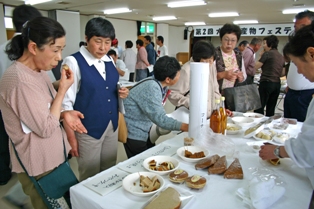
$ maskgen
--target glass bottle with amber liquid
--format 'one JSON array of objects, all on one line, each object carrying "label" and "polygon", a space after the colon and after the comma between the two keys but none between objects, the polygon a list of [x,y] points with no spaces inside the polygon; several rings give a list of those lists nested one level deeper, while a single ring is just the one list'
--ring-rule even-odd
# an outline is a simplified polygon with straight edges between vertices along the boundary
[{"label": "glass bottle with amber liquid", "polygon": [[227,117],[224,101],[225,101],[225,97],[221,97],[220,111],[221,117],[221,132],[224,136],[226,133],[227,121]]},{"label": "glass bottle with amber liquid", "polygon": [[215,100],[215,108],[211,115],[210,120],[210,127],[213,131],[213,132],[217,133],[221,133],[221,122],[220,105],[220,100]]}]

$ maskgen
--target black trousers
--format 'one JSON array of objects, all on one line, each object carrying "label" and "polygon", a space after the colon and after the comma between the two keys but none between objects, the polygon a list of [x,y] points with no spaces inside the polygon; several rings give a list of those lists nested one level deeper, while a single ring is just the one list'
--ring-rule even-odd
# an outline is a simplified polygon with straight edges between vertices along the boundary
[{"label": "black trousers", "polygon": [[10,161],[9,146],[9,138],[5,130],[1,112],[0,113],[0,184],[3,183],[7,182],[11,177]]},{"label": "black trousers", "polygon": [[143,141],[131,139],[129,138],[127,139],[127,143],[124,144],[124,147],[128,158],[130,158],[150,148],[155,146],[155,144],[151,143],[151,142],[148,136],[148,138],[147,141]]},{"label": "black trousers", "polygon": [[280,82],[262,81],[259,86],[259,91],[261,102],[262,107],[261,108],[254,111],[254,112],[264,114],[264,109],[266,105],[266,116],[272,116],[274,115],[278,97],[280,93],[280,89],[281,85]]}]

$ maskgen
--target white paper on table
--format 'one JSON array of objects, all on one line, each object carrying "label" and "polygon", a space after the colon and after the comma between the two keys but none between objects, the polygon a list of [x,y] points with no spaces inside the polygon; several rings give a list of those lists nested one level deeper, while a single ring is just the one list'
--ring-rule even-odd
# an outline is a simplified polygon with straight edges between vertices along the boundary
[{"label": "white paper on table", "polygon": [[177,120],[181,122],[186,123],[188,124],[189,122],[189,115],[190,111],[186,107],[182,106],[180,107],[173,112],[169,114],[166,115]]},{"label": "white paper on table", "polygon": [[126,172],[118,169],[114,169],[114,170],[108,173],[101,173],[92,178],[92,180],[88,181],[85,183],[83,185],[97,193],[103,196],[113,191],[123,185],[122,184],[123,179],[129,174]]},{"label": "white paper on table", "polygon": [[153,70],[154,65],[151,65],[147,67],[150,73],[154,71]]},{"label": "white paper on table", "polygon": [[208,93],[209,67],[209,63],[191,62],[190,67],[191,71],[190,82],[190,106],[189,111],[190,109],[189,120],[189,136],[195,138],[193,139],[198,139],[201,132],[202,127],[206,126],[207,122],[207,107]]},{"label": "white paper on table", "polygon": [[119,169],[131,173],[142,171],[146,171],[142,164],[145,159],[152,156],[162,155],[166,156],[170,156],[174,155],[179,147],[173,145],[167,144],[160,144],[150,149],[149,153],[146,153],[142,155],[137,155],[131,158],[126,162],[127,161],[122,162],[117,165]]}]

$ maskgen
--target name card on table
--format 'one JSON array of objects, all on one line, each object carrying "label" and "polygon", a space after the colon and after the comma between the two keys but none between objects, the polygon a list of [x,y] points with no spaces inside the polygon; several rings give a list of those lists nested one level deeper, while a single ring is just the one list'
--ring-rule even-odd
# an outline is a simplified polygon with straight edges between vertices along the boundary
[{"label": "name card on table", "polygon": [[162,143],[150,149],[144,153],[139,155],[135,156],[128,160],[118,164],[118,168],[124,171],[131,173],[142,171],[146,171],[142,164],[145,159],[152,156],[163,155],[167,156],[171,156],[175,154],[178,147],[175,146]]},{"label": "name card on table", "polygon": [[125,172],[118,169],[115,169],[110,172],[104,172],[97,175],[91,180],[84,183],[84,186],[103,196],[113,191],[121,186],[122,186],[122,182],[124,178],[129,174]]}]

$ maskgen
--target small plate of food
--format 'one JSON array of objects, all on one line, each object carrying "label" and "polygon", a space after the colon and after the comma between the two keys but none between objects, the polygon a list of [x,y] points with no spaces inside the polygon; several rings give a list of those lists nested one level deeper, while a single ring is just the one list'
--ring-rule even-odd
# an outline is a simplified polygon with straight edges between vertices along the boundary
[{"label": "small plate of food", "polygon": [[236,124],[228,123],[227,124],[226,131],[227,135],[234,135],[239,133],[239,132],[242,128],[242,127]]},{"label": "small plate of food", "polygon": [[269,130],[263,130],[257,133],[253,136],[256,140],[261,141],[271,141],[273,137],[277,134],[275,131]]},{"label": "small plate of food", "polygon": [[183,159],[184,161],[189,162],[197,162],[205,158],[209,155],[209,151],[204,148],[199,147],[195,146],[186,146],[179,148],[177,151],[177,155]]},{"label": "small plate of food", "polygon": [[147,170],[154,173],[161,175],[164,175],[169,173],[173,171],[178,168],[179,164],[179,161],[176,159],[172,157],[168,156],[153,156],[148,158],[143,161],[143,167]]},{"label": "small plate of food", "polygon": [[149,196],[154,194],[161,190],[165,184],[164,180],[160,175],[149,172],[136,172],[138,173],[134,173],[130,174],[124,178],[122,184],[124,189],[134,195],[139,196]]},{"label": "small plate of food", "polygon": [[289,133],[281,132],[282,133],[278,133],[273,137],[273,141],[280,144],[284,144],[284,143],[287,139],[291,138],[290,134]]},{"label": "small plate of food", "polygon": [[259,122],[265,118],[265,116],[263,114],[251,112],[246,112],[248,113],[243,113],[243,115],[244,117],[253,118],[253,119],[255,122]]}]

